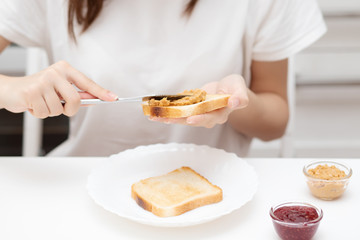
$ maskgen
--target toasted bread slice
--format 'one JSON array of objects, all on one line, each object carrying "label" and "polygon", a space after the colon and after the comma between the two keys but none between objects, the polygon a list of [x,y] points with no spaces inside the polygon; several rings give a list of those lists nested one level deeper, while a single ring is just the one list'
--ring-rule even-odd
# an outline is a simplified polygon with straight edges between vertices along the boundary
[{"label": "toasted bread slice", "polygon": [[179,215],[196,208],[221,201],[223,196],[221,188],[212,184],[205,178],[190,168],[188,167],[182,167],[171,172],[161,176],[147,178],[132,185],[131,190],[132,198],[136,201],[138,205],[147,210],[160,217],[167,217]]},{"label": "toasted bread slice", "polygon": [[231,95],[225,94],[216,94],[212,95],[207,95],[205,100],[201,102],[193,104],[181,106],[149,106],[145,101],[142,105],[144,114],[148,116],[162,117],[167,118],[178,118],[187,117],[195,115],[202,114],[208,112],[227,106],[228,100]]}]

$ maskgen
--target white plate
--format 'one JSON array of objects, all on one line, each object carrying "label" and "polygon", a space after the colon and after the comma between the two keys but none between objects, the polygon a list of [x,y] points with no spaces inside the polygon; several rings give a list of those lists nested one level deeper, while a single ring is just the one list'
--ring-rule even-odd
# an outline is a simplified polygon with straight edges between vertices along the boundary
[{"label": "white plate", "polygon": [[[149,225],[168,227],[180,227],[204,223],[230,213],[239,208],[251,200],[257,189],[257,176],[253,168],[243,160],[232,153],[228,153],[222,150],[208,147],[189,144],[179,144],[173,143],[169,144],[159,144],[146,146],[142,146],[110,156],[109,160],[98,167],[94,168],[88,179],[87,189],[94,201],[108,211],[115,213],[122,217],[141,223]],[[204,206],[174,217],[161,218],[141,208],[131,197],[131,185],[140,180],[146,178],[165,174],[182,166],[189,166],[207,179],[212,183],[222,188],[223,192],[223,200],[218,203]]]}]

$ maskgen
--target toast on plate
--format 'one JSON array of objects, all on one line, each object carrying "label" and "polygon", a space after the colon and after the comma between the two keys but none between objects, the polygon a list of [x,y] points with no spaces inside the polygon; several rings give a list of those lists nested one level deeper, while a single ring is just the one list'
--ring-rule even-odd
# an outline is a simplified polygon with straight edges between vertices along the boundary
[{"label": "toast on plate", "polygon": [[138,205],[147,210],[160,217],[168,217],[180,215],[186,212],[202,206],[219,202],[222,200],[223,196],[221,188],[211,183],[205,178],[189,167],[182,167],[164,175],[152,177],[145,179],[133,184],[131,188],[131,195]]},{"label": "toast on plate", "polygon": [[225,94],[207,94],[204,100],[200,102],[192,104],[179,106],[154,106],[149,104],[149,102],[144,102],[142,105],[143,111],[145,115],[150,116],[169,118],[178,118],[187,117],[195,115],[202,114],[208,112],[227,106],[228,100],[231,95]]}]

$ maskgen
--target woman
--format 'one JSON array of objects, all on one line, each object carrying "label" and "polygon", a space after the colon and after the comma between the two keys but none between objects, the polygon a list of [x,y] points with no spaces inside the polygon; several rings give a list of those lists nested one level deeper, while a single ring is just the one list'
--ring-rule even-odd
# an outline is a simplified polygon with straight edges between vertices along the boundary
[{"label": "woman", "polygon": [[[0,76],[0,107],[13,112],[29,111],[35,116],[41,118],[63,114],[71,116],[69,139],[51,153],[51,155],[93,156],[105,156],[140,145],[171,142],[184,142],[202,144],[225,149],[241,156],[246,155],[252,137],[256,137],[265,140],[271,140],[283,136],[288,119],[288,109],[286,88],[287,72],[287,59],[319,38],[325,31],[325,25],[315,0],[222,0],[177,0],[173,1],[159,0],[123,0],[119,1],[85,0],[51,1],[37,0],[3,0],[0,6],[0,52],[11,42],[24,46],[36,46],[45,48],[52,66],[32,76],[16,77]],[[211,93],[231,93],[227,108],[209,113],[182,119],[146,119],[142,114],[140,104],[111,104],[79,108],[81,98],[95,97],[111,102],[118,96],[125,97],[153,93],[175,93],[200,87]],[[90,94],[78,94],[79,89]],[[62,105],[59,99],[65,99],[66,105]]]}]

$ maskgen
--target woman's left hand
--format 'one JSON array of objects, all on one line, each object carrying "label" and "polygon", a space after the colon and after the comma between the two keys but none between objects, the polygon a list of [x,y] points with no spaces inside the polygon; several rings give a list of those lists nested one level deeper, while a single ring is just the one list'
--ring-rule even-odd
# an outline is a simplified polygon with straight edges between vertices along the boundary
[{"label": "woman's left hand", "polygon": [[201,89],[205,90],[209,94],[231,94],[226,107],[219,109],[206,113],[185,118],[168,118],[150,117],[149,119],[153,121],[157,121],[166,123],[171,124],[180,124],[201,127],[211,128],[218,124],[222,124],[228,121],[229,114],[235,110],[247,107],[249,100],[248,93],[248,89],[242,76],[238,75],[230,75],[217,82],[212,82],[205,85]]}]

